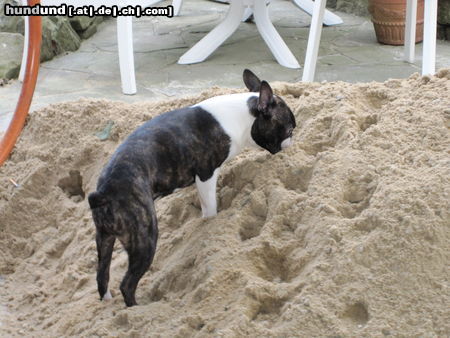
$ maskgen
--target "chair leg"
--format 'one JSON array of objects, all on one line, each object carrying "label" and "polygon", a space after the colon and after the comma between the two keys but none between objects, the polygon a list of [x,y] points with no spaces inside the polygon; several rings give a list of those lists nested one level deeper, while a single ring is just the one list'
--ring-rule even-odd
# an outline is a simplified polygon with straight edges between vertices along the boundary
[{"label": "chair leg", "polygon": [[264,1],[260,1],[256,0],[254,3],[254,19],[257,27],[261,35],[268,46],[272,52],[277,61],[282,65],[289,68],[301,68],[298,62],[281,37],[278,33],[270,20],[267,7]]},{"label": "chair leg", "polygon": [[243,0],[235,0],[231,2],[229,10],[224,20],[190,49],[186,53],[181,56],[178,62],[180,64],[189,64],[202,62],[210,55],[227,39],[229,38],[238,27],[243,16],[244,10]]},{"label": "chair leg", "polygon": [[128,95],[132,95],[136,93],[136,87],[134,63],[133,44],[132,21],[132,16],[117,16],[117,29],[118,47],[120,70],[122,85],[122,89],[123,93]]},{"label": "chair leg", "polygon": [[324,12],[326,3],[326,0],[316,0],[314,4],[314,8],[312,18],[307,47],[303,74],[302,79],[303,82],[312,82],[314,79],[316,65],[322,29],[322,25]]},{"label": "chair leg", "polygon": [[172,1],[172,5],[174,8],[174,16],[178,16],[180,12],[182,6],[183,0],[174,0]]},{"label": "chair leg", "polygon": [[[24,43],[23,52],[20,70],[19,77],[19,81],[23,82],[25,74],[27,58],[28,54],[28,50],[29,30],[29,18],[28,16],[24,16]],[[27,0],[22,0],[22,5],[26,6],[27,4]]]},{"label": "chair leg", "polygon": [[424,17],[424,28],[423,51],[422,75],[434,75],[435,73],[436,44],[437,16],[437,0],[425,0]]},{"label": "chair leg", "polygon": [[[333,13],[327,10],[325,10],[323,21],[323,25],[324,24],[328,26],[341,24],[344,22],[343,21],[340,17]],[[311,0],[293,0],[294,3],[302,10],[310,15],[312,15],[314,6],[314,2]]]},{"label": "chair leg", "polygon": [[404,56],[404,60],[410,63],[414,63],[415,53],[416,28],[417,12],[417,0],[407,0],[406,18],[405,27],[405,33]]}]

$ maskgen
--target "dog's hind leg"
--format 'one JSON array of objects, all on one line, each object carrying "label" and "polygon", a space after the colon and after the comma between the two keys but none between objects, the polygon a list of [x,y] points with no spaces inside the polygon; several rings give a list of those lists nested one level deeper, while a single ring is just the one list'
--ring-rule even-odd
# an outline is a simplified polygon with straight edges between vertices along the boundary
[{"label": "dog's hind leg", "polygon": [[111,299],[111,295],[108,289],[110,264],[115,240],[115,236],[107,234],[101,230],[97,228],[96,235],[96,243],[97,245],[98,259],[97,280],[98,290],[101,300],[106,300]]},{"label": "dog's hind leg", "polygon": [[128,219],[134,219],[136,226],[135,231],[125,238],[120,236],[119,238],[127,251],[129,260],[128,269],[121,283],[120,288],[127,306],[137,305],[135,298],[135,294],[138,283],[142,277],[149,268],[153,260],[155,254],[158,236],[158,225],[154,203],[151,195],[148,195],[145,202],[145,206],[143,205],[134,212],[134,217]]},{"label": "dog's hind leg", "polygon": [[149,268],[152,262],[156,248],[156,243],[149,232],[139,234],[130,240],[134,242],[133,245],[126,245],[129,260],[128,269],[125,276],[122,281],[120,287],[125,302],[127,306],[137,305],[135,298],[136,289],[139,282],[142,277]]}]

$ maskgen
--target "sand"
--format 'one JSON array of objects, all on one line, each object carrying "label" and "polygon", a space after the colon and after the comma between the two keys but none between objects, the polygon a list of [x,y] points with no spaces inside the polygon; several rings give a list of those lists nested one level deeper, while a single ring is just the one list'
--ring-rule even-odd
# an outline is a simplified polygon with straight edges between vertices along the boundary
[{"label": "sand", "polygon": [[[117,242],[113,257],[110,286],[114,299],[109,302],[99,302],[95,283],[96,259],[94,227],[86,197],[94,189],[100,171],[118,144],[139,124],[161,112],[198,102],[211,96],[240,91],[235,89],[213,88],[199,95],[170,101],[129,104],[97,100],[83,100],[52,105],[32,113],[12,156],[0,170],[0,337],[59,337],[63,336],[116,337],[339,337],[448,337],[450,331],[450,70],[441,70],[436,77],[421,77],[416,73],[408,79],[366,84],[332,83],[275,83],[273,87],[291,106],[298,123],[292,147],[276,155],[254,150],[247,151],[224,166],[218,184],[219,214],[213,218],[203,220],[195,187],[188,187],[157,202],[160,238],[154,263],[139,285],[137,295],[138,306],[126,309],[118,288],[127,264],[126,254]],[[20,184],[16,188],[10,178]]]}]

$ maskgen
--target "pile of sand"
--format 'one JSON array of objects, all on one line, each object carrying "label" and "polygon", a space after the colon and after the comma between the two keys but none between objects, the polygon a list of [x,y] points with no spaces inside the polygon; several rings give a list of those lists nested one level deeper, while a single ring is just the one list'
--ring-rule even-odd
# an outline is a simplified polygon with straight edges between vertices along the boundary
[{"label": "pile of sand", "polygon": [[[160,239],[154,263],[139,285],[137,295],[138,306],[126,309],[118,288],[126,267],[126,254],[117,242],[113,259],[111,277],[112,302],[98,301],[95,281],[96,255],[93,224],[85,196],[94,189],[99,172],[121,140],[138,125],[158,113],[197,102],[210,96],[237,91],[215,88],[191,98],[155,103],[133,104],[87,100],[53,105],[32,114],[11,159],[0,169],[0,336],[55,336],[70,335],[123,337],[254,336],[450,336],[450,136],[450,71],[444,70],[435,77],[420,77],[416,74],[408,79],[366,84],[330,83],[296,84],[278,83],[273,86],[289,103],[298,121],[294,146],[274,156],[266,152],[248,151],[225,166],[218,183],[219,214],[213,219],[202,219],[195,187],[187,188],[157,202],[160,230]],[[108,139],[102,142],[97,133],[110,124],[114,123]],[[10,177],[21,186],[15,188]]]}]

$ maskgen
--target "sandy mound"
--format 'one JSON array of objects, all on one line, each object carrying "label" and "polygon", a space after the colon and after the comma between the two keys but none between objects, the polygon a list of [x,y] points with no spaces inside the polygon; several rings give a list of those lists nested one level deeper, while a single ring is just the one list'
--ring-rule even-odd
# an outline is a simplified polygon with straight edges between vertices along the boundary
[{"label": "sandy mound", "polygon": [[[450,136],[450,71],[441,71],[437,77],[420,77],[416,74],[408,79],[366,84],[330,83],[316,84],[275,84],[276,91],[284,96],[295,113],[298,123],[294,146],[274,156],[264,152],[248,151],[228,164],[222,172],[218,187],[219,213],[214,219],[201,220],[199,203],[194,187],[190,187],[157,202],[160,230],[160,239],[154,265],[141,281],[137,294],[138,307],[125,308],[118,286],[126,268],[126,255],[117,242],[112,264],[111,285],[114,301],[105,304],[98,300],[95,282],[96,256],[93,224],[85,196],[93,190],[100,170],[119,143],[135,127],[155,114],[233,90],[214,88],[198,96],[174,101],[133,105],[112,102],[84,100],[50,106],[32,114],[13,155],[0,172],[0,336],[59,336],[66,335],[128,337],[249,336],[446,336],[450,336]],[[102,142],[96,134],[110,124],[114,123],[109,138]],[[10,178],[21,185],[15,188]]]}]

